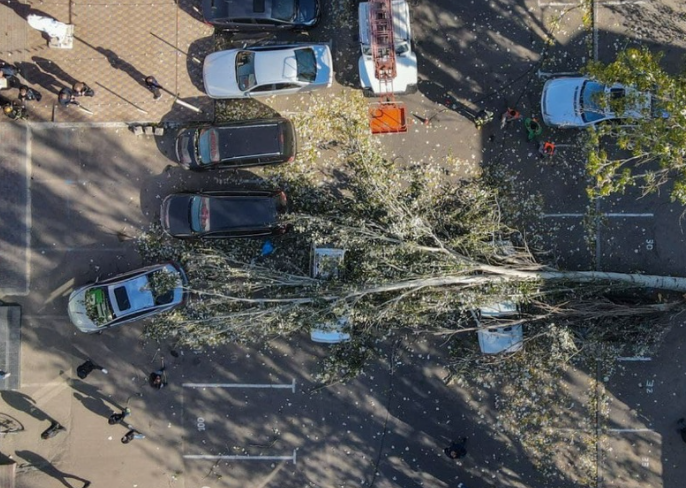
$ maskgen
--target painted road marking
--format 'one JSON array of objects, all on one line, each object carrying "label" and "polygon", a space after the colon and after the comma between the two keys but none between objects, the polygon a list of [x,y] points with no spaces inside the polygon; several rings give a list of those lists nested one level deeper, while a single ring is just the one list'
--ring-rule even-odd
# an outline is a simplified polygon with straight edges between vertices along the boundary
[{"label": "painted road marking", "polygon": [[292,461],[295,465],[297,462],[297,457],[296,455],[297,449],[294,449],[292,456],[271,456],[249,455],[183,455],[184,459],[216,460],[240,460],[273,461]]},{"label": "painted road marking", "polygon": [[266,389],[291,389],[291,391],[295,393],[296,382],[294,378],[291,384],[253,384],[231,383],[183,383],[182,386],[189,388],[243,388]]},{"label": "painted road marking", "polygon": [[631,433],[636,432],[653,432],[653,429],[643,428],[634,429],[624,428],[625,429],[618,428],[620,429],[614,428],[608,428],[610,429],[605,429],[606,432]]},{"label": "painted road marking", "polygon": [[584,0],[580,0],[576,2],[551,2],[545,3],[540,0],[538,0],[538,6],[539,8],[546,7],[569,6],[578,6],[582,4]]},{"label": "painted road marking", "polygon": [[[600,215],[610,218],[653,218],[655,214],[651,213],[601,213]],[[583,218],[588,214],[582,213],[545,213],[540,215],[543,218]]]},{"label": "painted road marking", "polygon": [[649,357],[620,357],[616,359],[619,361],[650,361],[653,359]]}]

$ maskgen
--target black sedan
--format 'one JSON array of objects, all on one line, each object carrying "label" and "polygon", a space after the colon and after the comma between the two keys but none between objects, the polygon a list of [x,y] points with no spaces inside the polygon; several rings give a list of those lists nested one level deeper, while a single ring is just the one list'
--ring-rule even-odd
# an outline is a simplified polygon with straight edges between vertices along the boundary
[{"label": "black sedan", "polygon": [[320,10],[319,0],[202,0],[203,15],[205,22],[225,30],[242,31],[263,31],[295,29],[299,30],[313,27],[319,22]]},{"label": "black sedan", "polygon": [[268,191],[258,190],[238,190],[232,191],[197,193],[182,193],[169,195],[164,200],[161,207],[161,225],[166,233],[175,238],[225,238],[256,237],[280,235],[287,231],[287,226],[279,222],[279,215],[287,210],[287,199],[285,193],[279,190]]},{"label": "black sedan", "polygon": [[288,119],[278,117],[274,118],[232,122],[219,125],[206,125],[181,130],[176,139],[176,153],[178,162],[185,168],[196,171],[212,169],[233,168],[283,163],[293,161],[296,154],[296,138],[294,126]]}]

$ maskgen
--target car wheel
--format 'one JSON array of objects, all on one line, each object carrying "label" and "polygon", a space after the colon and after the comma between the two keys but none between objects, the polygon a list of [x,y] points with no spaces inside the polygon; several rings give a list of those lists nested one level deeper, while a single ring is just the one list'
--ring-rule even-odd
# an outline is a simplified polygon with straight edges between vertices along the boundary
[{"label": "car wheel", "polygon": [[418,85],[414,84],[416,85],[409,85],[406,90],[405,94],[413,94],[417,92],[418,90]]}]

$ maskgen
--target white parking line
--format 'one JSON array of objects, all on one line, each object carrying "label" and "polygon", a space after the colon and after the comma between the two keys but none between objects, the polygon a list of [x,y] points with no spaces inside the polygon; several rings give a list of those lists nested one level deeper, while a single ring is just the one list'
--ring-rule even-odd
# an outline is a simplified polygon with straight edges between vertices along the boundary
[{"label": "white parking line", "polygon": [[[612,218],[650,218],[654,217],[654,213],[602,213],[601,215],[605,217]],[[581,218],[587,215],[584,213],[545,213],[540,215],[543,218]]]},{"label": "white parking line", "polygon": [[630,433],[635,432],[653,432],[653,429],[644,428],[636,429],[615,429],[609,428],[611,429],[605,429],[606,432]]},{"label": "white parking line", "polygon": [[183,383],[181,386],[191,388],[252,388],[261,389],[259,388],[268,389],[291,389],[291,391],[295,393],[296,382],[294,378],[291,384],[252,384],[230,383]]},{"label": "white parking line", "polygon": [[576,2],[549,2],[545,3],[540,0],[538,0],[538,6],[539,8],[552,6],[554,7],[559,6],[577,6],[582,4],[583,0],[579,0]]},{"label": "white parking line", "polygon": [[645,362],[650,361],[653,359],[649,357],[620,357],[616,359],[619,361],[636,362]]},{"label": "white parking line", "polygon": [[297,463],[297,459],[296,455],[297,449],[294,449],[292,456],[267,456],[253,455],[255,456],[247,455],[183,455],[184,459],[218,460],[246,460],[269,461],[276,461],[280,460],[291,461],[295,464]]}]

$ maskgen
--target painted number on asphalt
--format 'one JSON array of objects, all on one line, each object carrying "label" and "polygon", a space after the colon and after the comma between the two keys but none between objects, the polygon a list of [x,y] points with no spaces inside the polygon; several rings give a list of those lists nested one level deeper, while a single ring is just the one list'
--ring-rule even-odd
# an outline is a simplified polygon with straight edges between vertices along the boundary
[{"label": "painted number on asphalt", "polygon": [[646,242],[646,248],[648,251],[652,251],[654,248],[654,240],[652,239],[647,239]]},{"label": "painted number on asphalt", "polygon": [[197,430],[200,431],[205,431],[205,419],[202,417],[198,417],[197,420]]},{"label": "painted number on asphalt", "polygon": [[646,383],[646,392],[649,393],[653,393],[654,380],[647,380]]},{"label": "painted number on asphalt", "polygon": [[643,457],[641,463],[643,467],[648,468],[650,464],[649,462],[649,458],[647,457]]}]

